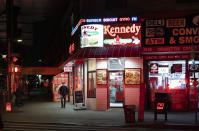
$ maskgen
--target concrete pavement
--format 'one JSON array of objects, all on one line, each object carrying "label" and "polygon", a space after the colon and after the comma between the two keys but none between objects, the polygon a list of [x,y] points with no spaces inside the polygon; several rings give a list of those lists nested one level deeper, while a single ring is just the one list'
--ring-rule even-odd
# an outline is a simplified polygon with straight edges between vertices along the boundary
[{"label": "concrete pavement", "polygon": [[[123,108],[111,108],[106,111],[102,111],[84,110],[74,110],[75,106],[69,103],[67,103],[66,108],[60,108],[60,103],[57,103],[44,100],[37,97],[37,100],[32,101],[32,100],[25,102],[23,106],[13,108],[12,112],[9,112],[3,113],[3,121],[17,122],[48,123],[72,124],[81,125],[86,125],[109,126],[132,126],[137,127],[168,128],[191,129],[189,130],[194,129],[192,130],[198,129],[199,131],[199,122],[195,124],[195,113],[193,112],[168,112],[168,119],[165,123],[164,119],[164,115],[160,114],[157,121],[154,121],[154,116],[153,112],[147,111],[145,111],[144,117],[144,121],[142,122],[138,122],[137,117],[138,119],[137,112],[136,113],[135,119],[136,117],[136,122],[131,124],[126,124],[125,121]],[[198,118],[199,120],[199,115]]]}]

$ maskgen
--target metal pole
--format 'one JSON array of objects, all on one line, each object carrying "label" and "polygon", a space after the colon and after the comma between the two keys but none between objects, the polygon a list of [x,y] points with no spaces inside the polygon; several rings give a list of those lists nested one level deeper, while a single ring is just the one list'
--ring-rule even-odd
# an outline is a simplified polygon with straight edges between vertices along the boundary
[{"label": "metal pole", "polygon": [[11,99],[11,64],[12,66],[11,57],[11,48],[13,40],[13,0],[6,0],[6,10],[7,24],[6,22],[7,26],[7,34],[8,50],[7,48],[8,52],[8,75],[7,90],[8,94],[7,95],[7,99],[10,103]]}]

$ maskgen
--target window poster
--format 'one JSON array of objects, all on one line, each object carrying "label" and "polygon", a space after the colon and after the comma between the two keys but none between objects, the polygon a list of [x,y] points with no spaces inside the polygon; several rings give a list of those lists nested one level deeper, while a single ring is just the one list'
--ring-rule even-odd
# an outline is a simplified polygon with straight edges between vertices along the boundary
[{"label": "window poster", "polygon": [[105,70],[97,70],[97,84],[107,84],[107,71]]},{"label": "window poster", "polygon": [[150,66],[150,73],[155,74],[159,73],[158,72],[158,63],[151,63]]},{"label": "window poster", "polygon": [[131,68],[133,69],[125,69],[125,84],[134,84],[132,85],[140,84],[141,80],[141,71],[138,67],[138,69],[133,68],[135,69]]}]

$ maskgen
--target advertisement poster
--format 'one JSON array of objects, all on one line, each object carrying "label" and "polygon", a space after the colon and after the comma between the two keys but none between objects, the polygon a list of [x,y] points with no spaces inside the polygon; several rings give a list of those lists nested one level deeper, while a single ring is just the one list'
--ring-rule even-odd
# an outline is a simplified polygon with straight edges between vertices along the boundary
[{"label": "advertisement poster", "polygon": [[85,25],[81,26],[81,48],[88,47],[103,47],[103,25],[97,24],[88,24],[90,25]]},{"label": "advertisement poster", "polygon": [[104,25],[104,46],[141,46],[141,24],[139,23],[121,23],[119,24],[112,24]]},{"label": "advertisement poster", "polygon": [[107,84],[107,71],[105,70],[97,70],[97,84]]},{"label": "advertisement poster", "polygon": [[181,74],[182,70],[182,64],[173,64],[171,68],[171,73],[173,73],[180,72]]},{"label": "advertisement poster", "polygon": [[135,85],[136,84],[140,84],[141,80],[141,76],[140,72],[141,74],[140,69],[125,69],[125,84],[131,84]]},{"label": "advertisement poster", "polygon": [[150,66],[150,73],[153,73],[154,74],[158,73],[158,64],[156,63],[151,63]]}]

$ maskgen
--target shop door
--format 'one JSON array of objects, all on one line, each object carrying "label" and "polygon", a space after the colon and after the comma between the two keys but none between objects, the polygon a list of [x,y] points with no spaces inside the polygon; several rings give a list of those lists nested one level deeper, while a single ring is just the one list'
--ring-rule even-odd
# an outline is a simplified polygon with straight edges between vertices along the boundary
[{"label": "shop door", "polygon": [[123,71],[120,71],[116,72],[109,72],[109,99],[110,107],[123,107],[123,73],[124,75]]},{"label": "shop door", "polygon": [[199,109],[199,101],[198,103],[199,95],[199,72],[195,72],[193,71],[189,73],[190,79],[190,88],[189,95],[190,93],[189,99],[190,97],[189,102],[190,102],[189,105],[189,109],[193,110],[195,109]]}]

